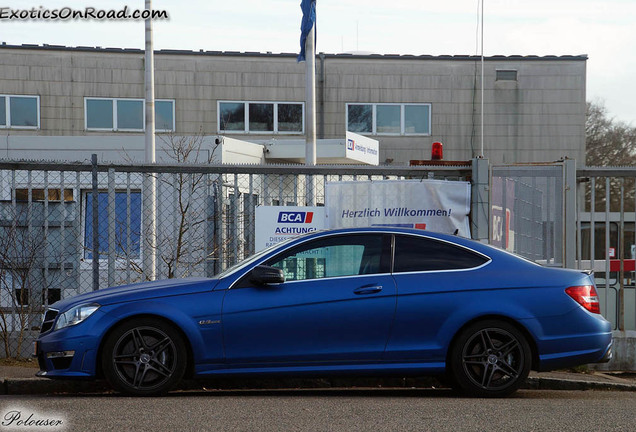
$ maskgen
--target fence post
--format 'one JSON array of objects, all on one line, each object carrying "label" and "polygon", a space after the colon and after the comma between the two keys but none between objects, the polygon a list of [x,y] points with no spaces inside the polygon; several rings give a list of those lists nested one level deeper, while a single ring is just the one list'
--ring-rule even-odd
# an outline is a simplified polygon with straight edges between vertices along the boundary
[{"label": "fence post", "polygon": [[563,259],[564,267],[573,269],[576,268],[576,236],[577,232],[576,227],[577,213],[576,200],[577,196],[576,173],[576,161],[573,159],[566,159],[564,163],[564,208],[563,223],[564,229],[563,234],[564,238],[563,247],[564,254]]},{"label": "fence post", "polygon": [[211,221],[212,225],[211,229],[212,237],[212,244],[213,274],[217,274],[222,270],[221,265],[221,257],[223,252],[220,238],[220,234],[222,230],[223,219],[222,214],[223,214],[220,202],[222,190],[221,180],[222,180],[221,176],[217,175],[213,183],[213,193],[211,205]]},{"label": "fence post", "polygon": [[484,158],[473,158],[472,163],[471,224],[472,239],[488,242],[489,238],[489,199],[489,160]]},{"label": "fence post", "polygon": [[212,277],[215,273],[215,226],[215,200],[216,188],[211,179],[211,175],[207,174],[206,177],[206,182],[207,188],[205,196],[206,208],[206,231],[205,238],[206,246],[205,253],[206,257],[205,261],[206,277]]},{"label": "fence post", "polygon": [[98,182],[97,159],[97,154],[92,154],[91,158],[92,166],[92,246],[93,244],[92,253],[92,287],[94,291],[99,290],[99,218],[98,213],[99,209],[98,202],[99,197]]},{"label": "fence post", "polygon": [[115,286],[115,260],[117,247],[116,236],[116,207],[115,203],[116,199],[115,182],[115,171],[113,168],[109,168],[108,173],[108,217],[107,215],[108,226],[108,286]]}]

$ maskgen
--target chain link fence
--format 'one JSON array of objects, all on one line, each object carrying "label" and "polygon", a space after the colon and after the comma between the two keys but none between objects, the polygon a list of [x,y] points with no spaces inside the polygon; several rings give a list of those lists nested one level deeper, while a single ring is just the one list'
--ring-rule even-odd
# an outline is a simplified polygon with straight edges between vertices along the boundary
[{"label": "chain link fence", "polygon": [[[290,206],[323,205],[326,182],[337,181],[425,178],[467,180],[471,174],[471,167],[346,167],[187,165],[98,165],[94,159],[93,163],[66,163],[0,162],[0,357],[28,357],[42,321],[42,313],[50,303],[92,290],[153,279],[192,277],[210,277],[255,252],[255,206]],[[151,236],[154,224],[157,236]]]},{"label": "chain link fence", "polygon": [[552,165],[518,166],[493,166],[490,180],[491,188],[491,217],[493,229],[491,230],[490,243],[545,265],[560,267],[564,265],[564,168],[562,164],[556,163]]}]

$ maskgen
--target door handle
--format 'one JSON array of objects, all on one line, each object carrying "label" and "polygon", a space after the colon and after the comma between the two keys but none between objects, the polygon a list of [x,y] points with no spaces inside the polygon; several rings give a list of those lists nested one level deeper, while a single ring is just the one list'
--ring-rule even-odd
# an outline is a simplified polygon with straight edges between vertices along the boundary
[{"label": "door handle", "polygon": [[354,294],[360,295],[371,294],[379,292],[382,290],[382,286],[365,286],[354,289]]}]

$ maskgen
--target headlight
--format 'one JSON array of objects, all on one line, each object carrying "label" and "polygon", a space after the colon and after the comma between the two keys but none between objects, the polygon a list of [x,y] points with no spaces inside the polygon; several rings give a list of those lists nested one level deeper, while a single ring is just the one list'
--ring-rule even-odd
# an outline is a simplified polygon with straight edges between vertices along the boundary
[{"label": "headlight", "polygon": [[75,325],[80,323],[86,319],[96,311],[101,305],[94,303],[92,304],[87,304],[76,306],[63,313],[58,316],[54,329],[54,330],[58,330],[67,327]]}]

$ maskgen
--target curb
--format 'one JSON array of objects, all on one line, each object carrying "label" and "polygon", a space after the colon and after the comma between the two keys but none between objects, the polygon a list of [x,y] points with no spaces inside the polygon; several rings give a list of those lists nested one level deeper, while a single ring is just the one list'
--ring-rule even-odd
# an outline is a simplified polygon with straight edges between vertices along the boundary
[{"label": "curb", "polygon": [[[250,390],[299,389],[388,388],[393,389],[406,388],[410,389],[417,388],[426,389],[447,388],[434,378],[428,377],[420,378],[372,378],[350,379],[345,378],[333,379],[244,379],[184,380],[177,390],[184,391],[213,389],[218,390]],[[104,381],[88,381],[54,380],[38,378],[29,378],[15,379],[9,378],[1,382],[0,395],[29,395],[71,393],[106,393],[113,391]],[[636,384],[631,384],[537,377],[529,377],[520,389],[543,390],[570,390],[583,391],[588,390],[611,391],[636,391]]]},{"label": "curb", "polygon": [[5,395],[32,395],[45,394],[68,393],[103,393],[111,390],[105,382],[95,381],[72,381],[53,380],[38,378],[11,378],[9,379],[4,379],[0,388],[0,394]]},{"label": "curb", "polygon": [[591,390],[614,391],[636,391],[636,384],[628,384],[608,382],[603,382],[579,380],[563,379],[540,377],[529,377],[521,388],[524,389],[547,390]]}]

